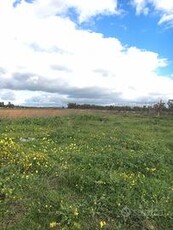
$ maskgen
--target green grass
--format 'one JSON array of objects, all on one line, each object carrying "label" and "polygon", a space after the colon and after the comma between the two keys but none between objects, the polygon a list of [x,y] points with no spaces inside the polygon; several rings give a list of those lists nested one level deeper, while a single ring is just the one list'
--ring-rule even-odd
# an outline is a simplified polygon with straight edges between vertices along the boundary
[{"label": "green grass", "polygon": [[120,230],[162,230],[173,229],[173,121],[173,117],[152,117],[132,115],[118,115],[107,113],[93,113],[89,114],[64,116],[65,117],[32,118],[13,120],[0,119],[0,126],[0,229],[15,230],[46,230],[50,229],[73,230],[95,230],[99,229]]}]

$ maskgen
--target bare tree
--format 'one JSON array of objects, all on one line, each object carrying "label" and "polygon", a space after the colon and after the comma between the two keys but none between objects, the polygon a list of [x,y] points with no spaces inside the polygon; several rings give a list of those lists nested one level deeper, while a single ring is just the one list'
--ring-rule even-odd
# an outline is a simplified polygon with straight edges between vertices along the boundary
[{"label": "bare tree", "polygon": [[154,104],[154,110],[157,115],[157,116],[161,116],[160,115],[165,108],[165,104],[161,99],[158,103]]}]

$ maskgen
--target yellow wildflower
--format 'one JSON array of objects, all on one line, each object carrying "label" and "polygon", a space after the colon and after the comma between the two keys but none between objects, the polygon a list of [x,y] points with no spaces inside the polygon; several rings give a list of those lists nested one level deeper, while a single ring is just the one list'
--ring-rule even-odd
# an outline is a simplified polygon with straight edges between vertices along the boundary
[{"label": "yellow wildflower", "polygon": [[74,213],[75,216],[78,216],[79,214],[78,210],[79,209],[75,208]]},{"label": "yellow wildflower", "polygon": [[104,228],[102,227],[106,226],[106,222],[102,220],[101,222],[100,220],[100,228]]},{"label": "yellow wildflower", "polygon": [[49,225],[50,228],[54,228],[58,225],[57,222],[53,221],[55,222],[51,222]]}]

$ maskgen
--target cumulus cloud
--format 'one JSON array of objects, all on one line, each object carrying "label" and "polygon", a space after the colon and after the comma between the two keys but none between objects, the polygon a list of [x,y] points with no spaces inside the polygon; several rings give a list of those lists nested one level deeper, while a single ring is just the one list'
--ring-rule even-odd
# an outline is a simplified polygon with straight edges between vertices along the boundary
[{"label": "cumulus cloud", "polygon": [[[105,37],[103,34],[85,30],[77,27],[79,26],[68,17],[68,10],[74,8],[81,22],[95,16],[102,14],[114,14],[118,12],[117,5],[117,1],[109,0],[80,1],[70,0],[36,0],[32,4],[22,1],[14,8],[10,0],[2,0],[0,3],[0,26],[1,30],[0,55],[0,91],[5,90],[12,91],[17,104],[40,104],[41,102],[46,105],[57,102],[58,105],[62,103],[75,102],[88,103],[111,104],[117,101],[137,100],[161,93],[162,97],[172,97],[173,79],[157,75],[157,70],[168,65],[167,59],[160,58],[158,54],[150,51],[138,49],[137,47],[128,47],[123,45],[118,39]],[[2,94],[0,94],[0,100],[2,100]]]},{"label": "cumulus cloud", "polygon": [[88,0],[86,4],[86,1],[84,0],[68,0],[68,3],[67,3],[69,6],[74,8],[79,15],[79,21],[81,22],[85,21],[91,17],[101,14],[108,14],[106,15],[112,14],[116,14],[118,13],[117,8],[117,0],[106,0],[108,1],[102,0]]},{"label": "cumulus cloud", "polygon": [[[106,14],[108,15],[112,14],[116,14],[118,13],[117,6],[117,0],[88,0],[86,3],[86,0],[47,0],[43,1],[41,0],[37,0],[35,6],[35,10],[37,14],[43,17],[53,15],[65,15],[67,14],[69,10],[73,9],[77,15],[80,23],[88,20],[92,17],[102,14]],[[45,12],[45,8],[47,9]]]}]

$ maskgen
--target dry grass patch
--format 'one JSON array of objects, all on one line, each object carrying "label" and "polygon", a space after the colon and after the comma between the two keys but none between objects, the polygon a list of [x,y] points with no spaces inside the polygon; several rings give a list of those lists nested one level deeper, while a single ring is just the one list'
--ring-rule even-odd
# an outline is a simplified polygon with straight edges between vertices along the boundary
[{"label": "dry grass patch", "polygon": [[81,110],[69,109],[51,108],[17,108],[13,109],[7,108],[1,108],[0,111],[0,118],[8,118],[12,119],[30,117],[44,117],[57,116],[61,116],[74,114],[79,113],[77,114],[86,113],[86,111]]}]

